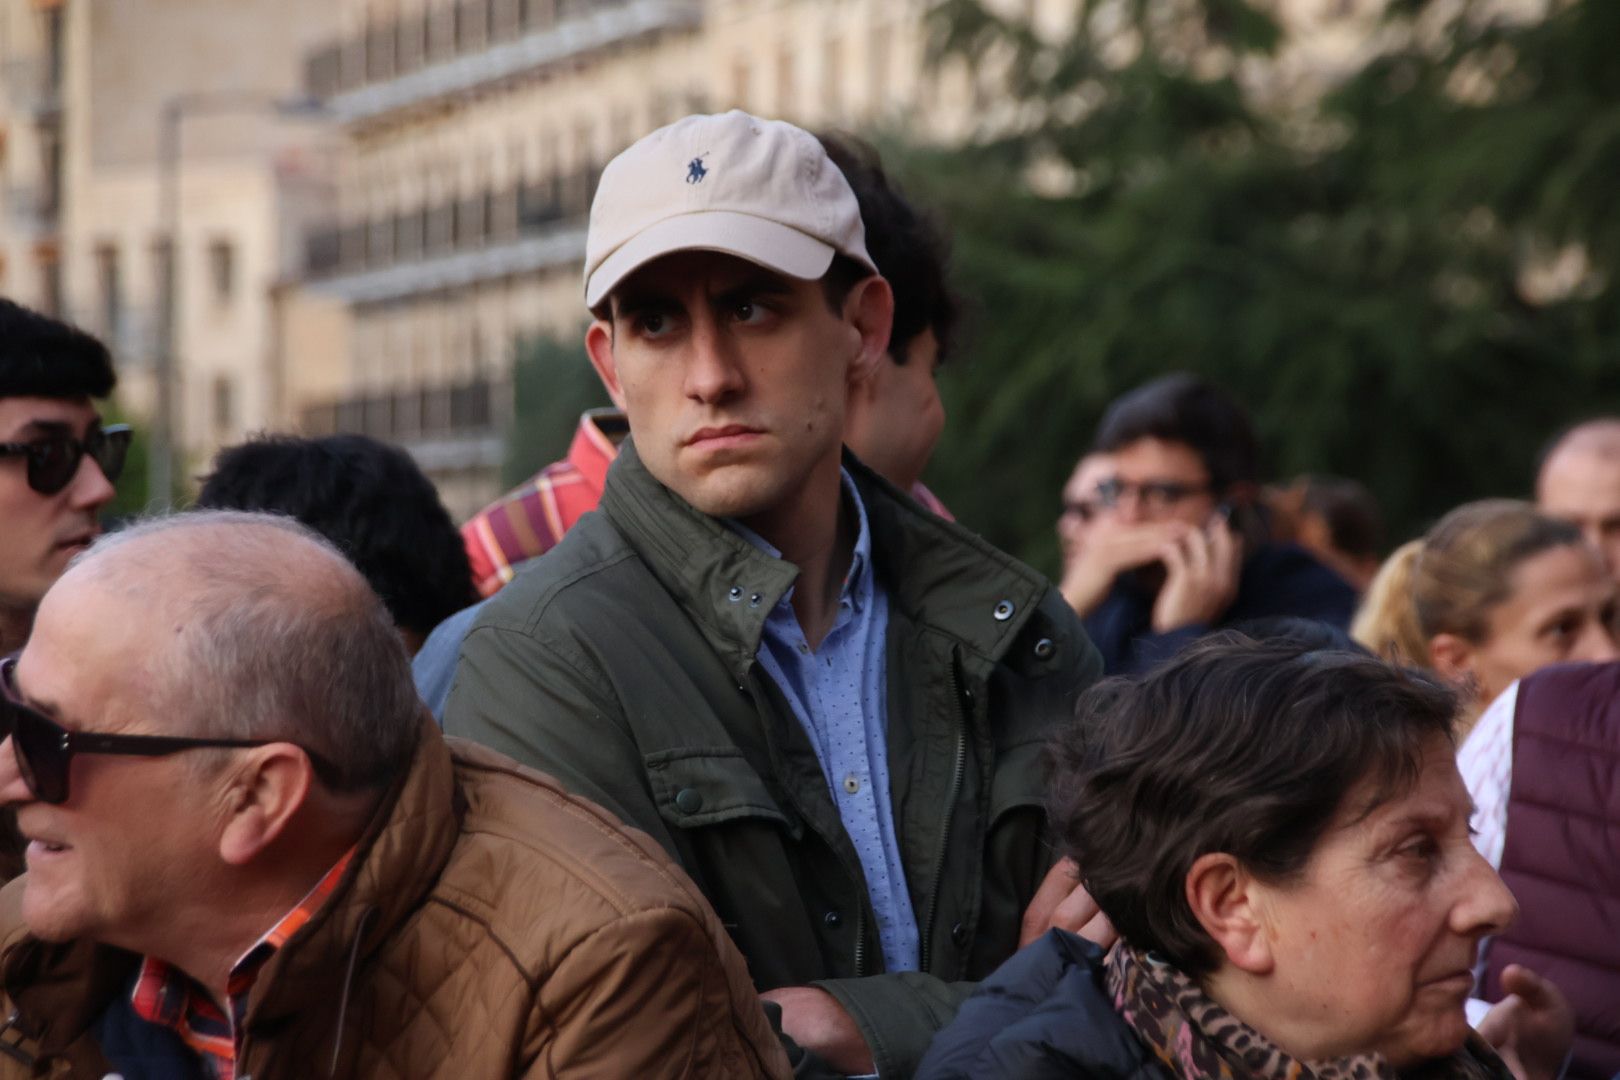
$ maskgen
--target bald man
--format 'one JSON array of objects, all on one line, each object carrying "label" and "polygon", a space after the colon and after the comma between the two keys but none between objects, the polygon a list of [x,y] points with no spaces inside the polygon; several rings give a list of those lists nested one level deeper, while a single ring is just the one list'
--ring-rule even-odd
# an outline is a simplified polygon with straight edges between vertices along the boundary
[{"label": "bald man", "polygon": [[25,651],[0,663],[0,800],[17,807],[29,870],[0,894],[0,1016],[7,1016],[0,1079],[62,1073],[74,1076],[479,1077],[786,1076],[789,1070],[740,956],[701,895],[654,843],[540,775],[479,748],[445,743],[416,696],[395,623],[364,579],[328,542],[290,519],[216,510],[157,520],[99,542],[46,593]]},{"label": "bald man", "polygon": [[1591,544],[1600,551],[1612,576],[1620,579],[1620,418],[1602,418],[1579,424],[1557,439],[1543,458],[1537,481],[1536,496],[1538,506],[1543,512],[1577,525]]}]

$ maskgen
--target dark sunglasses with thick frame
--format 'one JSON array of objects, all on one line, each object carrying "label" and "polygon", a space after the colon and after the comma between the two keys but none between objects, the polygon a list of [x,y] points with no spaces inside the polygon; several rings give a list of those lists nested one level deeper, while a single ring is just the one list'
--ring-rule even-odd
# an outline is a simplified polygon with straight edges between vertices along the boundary
[{"label": "dark sunglasses with thick frame", "polygon": [[84,457],[90,456],[110,483],[115,482],[122,473],[133,432],[128,424],[116,424],[90,430],[82,440],[66,433],[49,435],[29,441],[0,443],[0,456],[22,456],[26,458],[26,479],[29,487],[37,493],[48,496],[57,494],[72,482]]},{"label": "dark sunglasses with thick frame", "polygon": [[[105,734],[67,730],[47,716],[23,702],[15,686],[14,675],[17,658],[13,655],[0,660],[0,738],[9,737],[20,773],[31,794],[42,803],[61,804],[68,800],[72,757],[83,754],[159,757],[196,748],[251,748],[289,740],[279,739],[248,740],[167,736]],[[327,760],[301,746],[318,775],[330,785],[337,771]]]}]

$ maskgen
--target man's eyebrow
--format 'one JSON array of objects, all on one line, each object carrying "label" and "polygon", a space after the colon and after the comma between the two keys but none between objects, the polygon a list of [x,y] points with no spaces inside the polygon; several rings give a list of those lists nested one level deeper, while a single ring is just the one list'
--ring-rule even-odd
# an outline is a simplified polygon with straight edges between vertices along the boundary
[{"label": "man's eyebrow", "polygon": [[762,272],[750,275],[742,280],[719,291],[714,297],[714,301],[721,304],[732,303],[753,296],[776,296],[787,295],[793,291],[792,285],[784,278],[775,274]]},{"label": "man's eyebrow", "polygon": [[668,311],[678,306],[674,298],[651,291],[629,291],[613,298],[613,314],[617,316],[632,316],[655,311]]},{"label": "man's eyebrow", "polygon": [[28,694],[26,690],[17,683],[14,668],[10,677],[9,694],[12,698],[36,712],[40,713],[54,720],[59,720],[61,716],[61,708],[54,703],[36,698]]},{"label": "man's eyebrow", "polygon": [[[73,425],[65,421],[34,419],[29,421],[16,431],[11,441],[27,441],[30,437],[47,436],[65,434],[69,435],[73,434]],[[92,424],[93,427],[99,424],[99,419]]]}]

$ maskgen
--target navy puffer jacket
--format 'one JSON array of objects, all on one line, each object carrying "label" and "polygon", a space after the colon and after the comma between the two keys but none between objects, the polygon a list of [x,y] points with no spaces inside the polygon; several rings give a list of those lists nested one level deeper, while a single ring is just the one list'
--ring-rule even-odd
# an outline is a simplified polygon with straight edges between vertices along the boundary
[{"label": "navy puffer jacket", "polygon": [[1114,1010],[1104,983],[1103,951],[1073,933],[1054,929],[1013,956],[994,972],[962,1006],[955,1020],[935,1036],[915,1080],[1070,1080],[1082,1077],[1104,1080],[1169,1080],[1173,1076],[1136,1037]]}]

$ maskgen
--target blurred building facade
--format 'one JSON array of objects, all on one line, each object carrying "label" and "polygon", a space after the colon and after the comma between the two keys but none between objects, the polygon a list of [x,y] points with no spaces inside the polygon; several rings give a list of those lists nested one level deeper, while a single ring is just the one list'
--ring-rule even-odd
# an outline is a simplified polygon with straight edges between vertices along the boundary
[{"label": "blurred building facade", "polygon": [[[307,52],[336,33],[339,22],[329,0],[0,0],[0,293],[82,325],[107,340],[119,364],[121,403],[150,422],[155,400],[155,374],[161,353],[174,356],[177,468],[182,479],[203,467],[215,446],[277,423],[282,413],[273,316],[278,283],[298,276],[307,223],[329,216],[335,185],[320,126],[292,115]],[[169,153],[161,145],[166,110],[179,137]],[[171,300],[178,315],[170,333]]]},{"label": "blurred building facade", "polygon": [[[305,282],[287,302],[284,340],[325,343],[287,366],[311,370],[289,419],[307,431],[358,430],[404,444],[433,476],[453,513],[467,514],[496,493],[513,355],[534,334],[576,339],[585,321],[580,280],[588,207],[601,169],[618,151],[652,129],[688,113],[738,107],[812,126],[934,125],[972,113],[967,79],[927,73],[922,0],[345,0],[342,31],[308,56],[306,89],[326,101],[349,135],[336,220],[309,234]],[[337,304],[347,328],[324,336],[302,332],[312,304],[327,319]]]},{"label": "blurred building facade", "polygon": [[[435,479],[454,514],[468,514],[497,492],[514,357],[524,340],[541,335],[576,341],[585,320],[579,277],[589,202],[602,165],[637,137],[686,113],[739,107],[817,128],[884,129],[946,142],[1015,120],[965,66],[928,63],[928,0],[0,0],[0,292],[82,323],[114,345],[130,409],[150,415],[159,354],[175,356],[182,474],[195,473],[217,446],[262,428],[364,432],[407,446]],[[1271,0],[1285,32],[1280,55],[1240,76],[1280,107],[1313,97],[1375,49],[1381,0]],[[1082,9],[1106,33],[1109,6],[1064,0],[994,0],[1047,34],[1064,35]],[[165,162],[159,140],[164,110],[182,97],[179,152]],[[276,115],[298,99],[322,103],[324,122]],[[1201,63],[1234,62],[1190,42]]]}]

